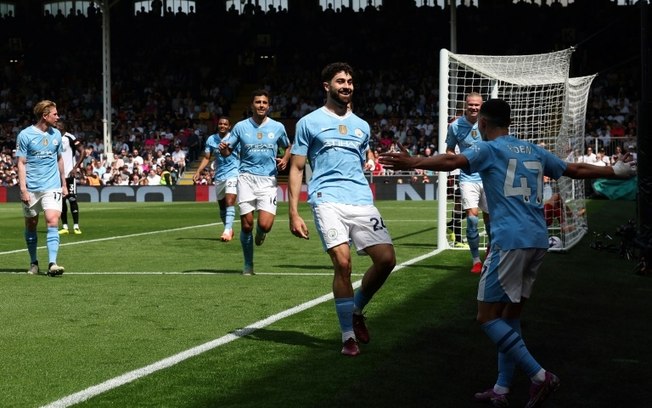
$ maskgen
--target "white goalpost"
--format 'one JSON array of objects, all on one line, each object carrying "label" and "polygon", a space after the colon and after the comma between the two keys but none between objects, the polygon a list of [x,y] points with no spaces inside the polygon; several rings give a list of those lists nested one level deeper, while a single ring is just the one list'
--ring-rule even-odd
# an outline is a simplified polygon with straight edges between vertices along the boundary
[{"label": "white goalpost", "polygon": [[[580,156],[584,150],[585,117],[589,89],[595,75],[569,79],[570,60],[573,48],[564,50],[545,54],[504,56],[488,56],[455,54],[443,48],[440,53],[439,124],[439,152],[444,154],[446,147],[445,140],[449,123],[464,113],[464,103],[466,95],[471,92],[479,92],[485,101],[492,98],[502,98],[512,106],[512,122],[509,132],[520,138],[542,145],[562,159]],[[557,181],[550,181],[544,184],[544,199],[548,210],[546,214],[552,251],[566,251],[579,241],[586,232],[586,217],[584,209],[585,192],[583,181],[563,177]],[[450,173],[439,172],[438,179],[438,248],[465,247],[466,226],[463,212],[460,208],[456,177]],[[480,222],[481,249],[488,243],[483,223]]]}]

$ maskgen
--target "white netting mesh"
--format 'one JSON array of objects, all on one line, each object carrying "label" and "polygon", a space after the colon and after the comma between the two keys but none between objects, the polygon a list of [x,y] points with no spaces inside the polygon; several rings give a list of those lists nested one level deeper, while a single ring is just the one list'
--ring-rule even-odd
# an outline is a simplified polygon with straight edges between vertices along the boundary
[{"label": "white netting mesh", "polygon": [[[455,118],[463,114],[465,97],[469,92],[479,92],[484,99],[503,98],[512,106],[512,123],[510,133],[537,144],[543,144],[559,157],[566,159],[573,150],[584,151],[584,127],[588,92],[595,75],[578,78],[569,78],[570,59],[573,49],[561,51],[545,54],[513,56],[483,56],[454,54],[444,50],[440,53],[440,112],[439,137],[440,151],[445,151],[445,137],[448,124]],[[584,182],[563,178],[547,185],[545,198],[553,210],[548,212],[551,222],[549,229],[550,235],[560,238],[552,250],[566,250],[578,242],[585,232],[586,220],[584,212]],[[440,204],[439,225],[449,225],[448,233],[443,227],[439,232],[438,243],[462,247],[465,240],[465,225],[463,212],[459,208],[459,193],[449,175],[447,184],[440,178],[438,197],[448,197],[445,209]],[[481,222],[481,249],[486,243],[486,235]]]}]

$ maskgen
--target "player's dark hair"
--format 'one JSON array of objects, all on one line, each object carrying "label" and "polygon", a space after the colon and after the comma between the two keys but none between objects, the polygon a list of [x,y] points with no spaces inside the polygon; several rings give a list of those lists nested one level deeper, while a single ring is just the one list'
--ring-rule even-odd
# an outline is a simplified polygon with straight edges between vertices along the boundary
[{"label": "player's dark hair", "polygon": [[321,72],[321,76],[322,82],[330,82],[333,77],[338,73],[342,71],[354,78],[354,72],[352,67],[348,63],[342,62],[336,62],[327,65]]},{"label": "player's dark hair", "polygon": [[483,103],[478,114],[485,118],[489,122],[498,127],[508,127],[511,122],[511,109],[509,104],[504,99],[491,99],[488,101]]},{"label": "player's dark hair", "polygon": [[269,92],[265,89],[261,88],[253,91],[251,97],[252,97],[252,101],[258,96],[264,96],[268,98],[269,101],[270,97]]}]

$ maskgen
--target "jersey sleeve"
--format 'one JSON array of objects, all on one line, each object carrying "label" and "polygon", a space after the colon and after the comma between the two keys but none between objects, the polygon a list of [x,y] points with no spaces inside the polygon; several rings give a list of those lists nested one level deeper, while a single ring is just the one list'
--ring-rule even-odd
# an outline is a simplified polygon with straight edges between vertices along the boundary
[{"label": "jersey sleeve", "polygon": [[231,148],[233,152],[239,144],[240,142],[240,134],[242,130],[241,129],[240,123],[239,123],[234,126],[232,130],[222,141],[228,144],[230,148]]},{"label": "jersey sleeve", "polygon": [[544,175],[545,175],[556,180],[560,178],[566,170],[567,166],[567,163],[558,157],[553,154],[549,152],[544,150],[545,158],[546,158],[544,166]]},{"label": "jersey sleeve", "polygon": [[286,148],[290,145],[290,142],[289,137],[285,128],[283,124],[280,124],[278,143],[281,147]]},{"label": "jersey sleeve", "polygon": [[212,152],[214,148],[214,142],[213,144],[214,135],[210,135],[205,144],[204,151],[205,154],[212,154]]},{"label": "jersey sleeve", "polygon": [[24,132],[21,131],[18,136],[17,139],[17,145],[16,156],[19,157],[27,157],[28,139],[25,135]]},{"label": "jersey sleeve", "polygon": [[302,119],[297,122],[295,134],[295,141],[291,153],[294,155],[303,156],[307,156],[310,135],[307,129],[306,120]]},{"label": "jersey sleeve", "polygon": [[469,168],[465,169],[472,173],[479,172],[492,165],[491,154],[490,148],[486,142],[481,141],[476,143],[472,146],[462,151],[461,154],[465,156],[469,163]]},{"label": "jersey sleeve", "polygon": [[448,126],[446,138],[446,150],[454,150],[457,144],[457,139],[456,141],[455,134],[456,122],[453,122]]}]

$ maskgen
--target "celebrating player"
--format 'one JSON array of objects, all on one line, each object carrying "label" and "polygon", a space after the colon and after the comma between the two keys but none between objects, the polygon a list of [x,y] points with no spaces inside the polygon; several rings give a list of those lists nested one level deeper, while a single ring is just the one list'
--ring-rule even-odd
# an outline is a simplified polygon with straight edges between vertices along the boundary
[{"label": "celebrating player", "polygon": [[497,345],[499,374],[497,381],[493,388],[475,394],[475,400],[489,402],[496,406],[506,406],[515,366],[519,367],[531,378],[530,399],[525,408],[538,407],[560,384],[559,378],[541,367],[528,350],[521,335],[520,318],[525,302],[530,296],[537,273],[549,246],[547,229],[543,209],[543,176],[557,179],[563,175],[573,178],[612,178],[633,176],[635,171],[631,166],[621,161],[612,167],[600,167],[582,163],[567,163],[543,148],[509,135],[511,109],[508,103],[498,98],[484,102],[479,112],[478,128],[484,140],[458,155],[441,155],[427,158],[411,157],[405,152],[383,154],[380,159],[381,163],[395,169],[416,168],[443,171],[459,168],[480,173],[487,196],[487,203],[494,220],[501,220],[493,225],[490,256],[484,262],[477,295],[478,305],[477,319],[486,335]]},{"label": "celebrating player", "polygon": [[237,188],[239,160],[239,152],[237,151],[225,157],[220,154],[219,149],[219,145],[224,139],[228,137],[230,128],[230,120],[226,117],[220,117],[217,124],[218,132],[208,137],[205,146],[204,155],[193,177],[194,182],[198,182],[201,177],[201,173],[210,161],[211,154],[214,154],[214,182],[216,194],[220,211],[220,217],[224,226],[224,230],[221,236],[221,240],[225,242],[231,241],[234,235],[233,228],[233,224],[235,216],[235,204],[237,193]]},{"label": "celebrating player", "polygon": [[[291,145],[283,124],[268,117],[269,107],[269,95],[266,90],[260,89],[253,92],[252,99],[252,116],[237,123],[231,132],[230,136],[221,141],[219,147],[222,155],[227,156],[232,154],[234,150],[240,148],[240,161],[237,192],[241,223],[240,239],[244,257],[243,275],[254,275],[254,265],[253,261],[254,243],[258,246],[262,245],[267,234],[272,229],[277,209],[277,177],[278,169],[285,170],[290,156]],[[254,226],[254,211],[258,211],[255,238],[251,237]],[[277,159],[278,147],[286,148],[283,157]]]},{"label": "celebrating player", "polygon": [[[467,229],[467,240],[472,258],[472,273],[480,273],[482,265],[479,254],[478,208],[482,210],[485,223],[485,229],[489,232],[489,218],[485,194],[481,177],[476,173],[470,173],[461,168],[459,175],[459,189],[461,193],[462,210],[466,211]],[[449,125],[446,141],[446,154],[454,154],[457,146],[461,152],[482,139],[478,130],[477,117],[483,101],[480,94],[473,92],[467,95],[465,101],[465,113]],[[455,218],[451,226],[455,226]]]},{"label": "celebrating player", "polygon": [[[363,171],[364,167],[373,168],[366,154],[369,148],[370,126],[351,111],[349,105],[354,91],[352,67],[345,63],[333,63],[324,68],[321,75],[326,97],[326,105],[301,118],[297,124],[296,137],[290,169],[289,184],[289,215],[291,232],[296,236],[307,239],[309,234],[306,224],[299,214],[298,207],[304,168],[309,158],[312,168],[312,177],[309,184],[308,200],[312,207],[315,223],[324,248],[330,256],[334,269],[334,276],[332,286],[343,342],[342,355],[355,356],[360,353],[358,342],[369,343],[369,335],[362,313],[365,306],[386,280],[396,264],[394,248],[389,234],[381,215],[373,204],[373,197]],[[352,266],[349,241],[354,244],[359,254],[369,254],[373,263],[363,277],[361,287],[354,293],[351,281]]]}]

